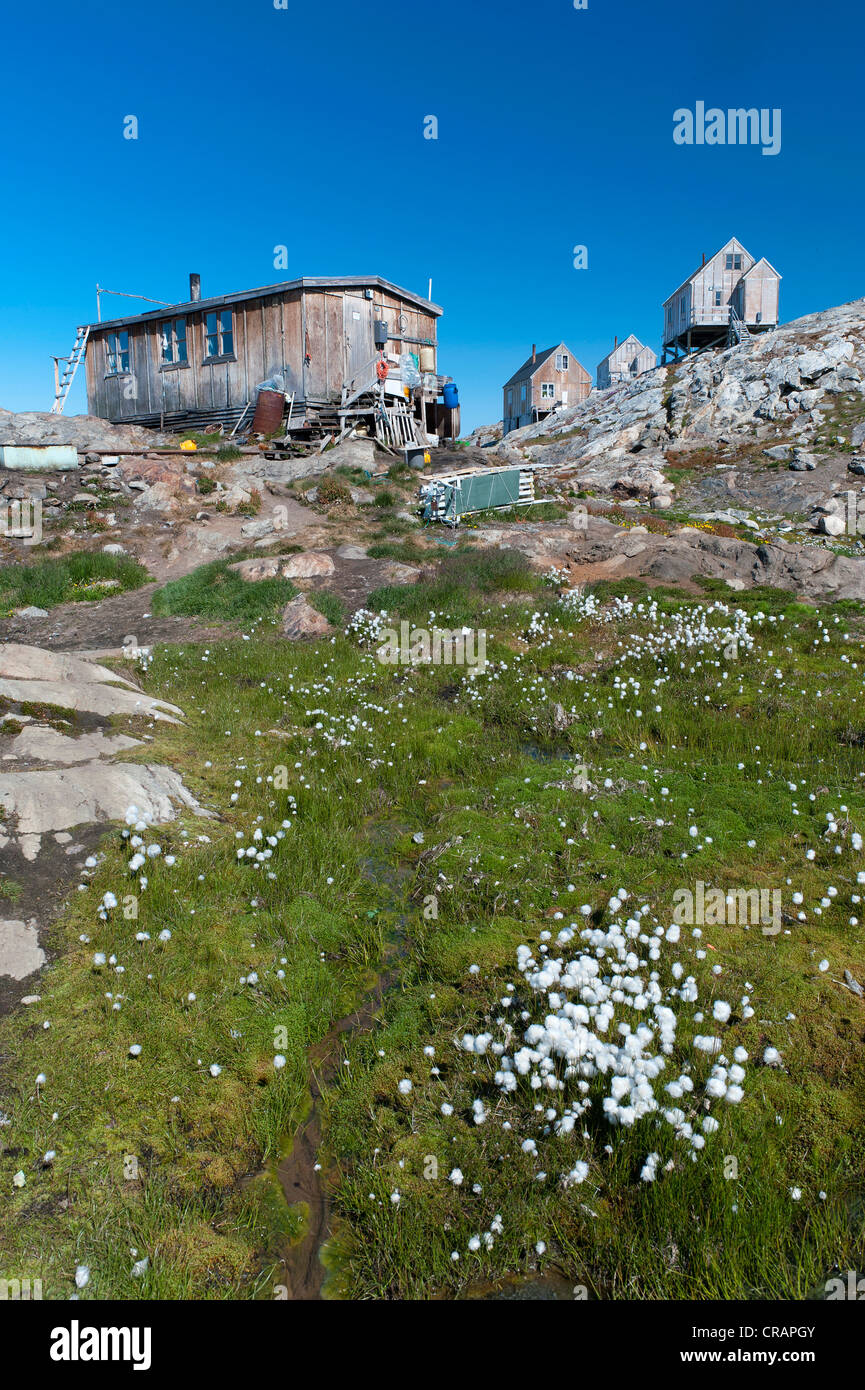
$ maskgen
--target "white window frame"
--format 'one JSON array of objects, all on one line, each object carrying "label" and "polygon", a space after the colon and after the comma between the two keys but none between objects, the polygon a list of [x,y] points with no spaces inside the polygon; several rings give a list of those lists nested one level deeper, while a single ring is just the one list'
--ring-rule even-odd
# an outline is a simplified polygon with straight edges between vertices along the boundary
[{"label": "white window frame", "polygon": [[[204,340],[205,352],[204,361],[216,361],[235,357],[235,326],[233,309],[224,308],[219,310],[209,311],[205,314],[204,324],[205,336]],[[209,348],[209,340],[216,338],[217,353],[210,353]],[[210,319],[215,319],[214,331],[210,331],[209,324]],[[226,349],[225,342],[227,337],[231,345]],[[228,315],[228,324],[224,322]]]},{"label": "white window frame", "polygon": [[130,343],[128,330],[118,330],[108,334],[105,344],[106,358],[106,376],[122,376],[130,374]]},{"label": "white window frame", "polygon": [[[188,322],[185,316],[160,321],[159,327],[160,363],[161,367],[188,366],[189,339]],[[178,324],[183,324],[183,331],[182,335],[178,333]],[[183,356],[180,351],[181,343],[183,347]]]}]

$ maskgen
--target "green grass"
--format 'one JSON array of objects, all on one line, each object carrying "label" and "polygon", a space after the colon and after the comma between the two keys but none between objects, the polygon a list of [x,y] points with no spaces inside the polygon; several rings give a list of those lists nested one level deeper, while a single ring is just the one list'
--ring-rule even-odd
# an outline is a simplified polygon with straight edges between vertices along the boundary
[{"label": "green grass", "polygon": [[132,558],[96,552],[78,552],[61,557],[38,560],[27,565],[16,564],[0,567],[0,612],[7,616],[15,608],[27,606],[50,608],[64,602],[96,600],[105,597],[106,592],[119,592],[140,587],[150,579],[145,568]]},{"label": "green grass", "polygon": [[290,581],[279,578],[248,582],[229,567],[234,562],[226,559],[211,562],[174,581],[170,581],[154,594],[151,607],[154,614],[159,616],[178,615],[199,617],[227,623],[247,624],[265,621],[275,621],[281,609],[298,591]]},{"label": "green grass", "polygon": [[468,622],[477,616],[490,596],[496,593],[535,594],[542,589],[542,581],[525,556],[513,550],[476,550],[467,544],[446,553],[441,559],[434,578],[413,584],[384,586],[371,592],[366,605],[374,611],[396,612],[405,619],[418,618],[432,611],[448,613],[455,621]]},{"label": "green grass", "polygon": [[323,590],[318,591],[311,591],[308,596],[311,606],[324,615],[332,625],[339,627],[344,623],[346,615],[344,602],[339,595]]},{"label": "green grass", "polygon": [[367,552],[370,558],[391,559],[406,563],[421,563],[431,560],[434,556],[430,549],[420,546],[412,539],[407,539],[401,542],[391,542],[383,541],[374,543],[368,547]]},{"label": "green grass", "polygon": [[[54,930],[55,966],[40,980],[41,1004],[0,1021],[0,1107],[9,1117],[0,1154],[0,1277],[42,1277],[47,1297],[68,1298],[76,1263],[92,1266],[85,1298],[270,1297],[301,1215],[284,1201],[269,1172],[308,1106],[311,1051],[353,1009],[387,954],[399,950],[396,979],[371,1030],[340,1035],[335,1083],[325,1091],[323,1152],[336,1214],[332,1288],[363,1298],[427,1298],[554,1269],[598,1295],[625,1299],[806,1298],[836,1270],[863,1266],[862,1002],[840,984],[845,968],[865,983],[858,877],[865,864],[851,837],[865,828],[862,611],[850,603],[811,608],[776,590],[722,597],[748,613],[753,644],[727,656],[722,640],[652,653],[633,644],[649,632],[648,605],[723,626],[706,599],[624,581],[593,590],[603,604],[627,597],[635,606],[612,623],[591,622],[562,607],[512,551],[449,554],[417,610],[410,589],[394,591],[393,612],[485,627],[489,669],[473,677],[456,667],[387,667],[349,639],[289,645],[269,637],[156,650],[147,688],[185,709],[186,724],[156,729],[146,757],[171,763],[220,821],[181,820],[145,836],[163,845],[141,893],[117,832],[104,841],[104,859]],[[708,885],[780,888],[786,929],[773,938],[739,925],[685,929],[654,966],[666,985],[674,958],[696,979],[704,1022],[683,1006],[668,1077],[678,1076],[695,1032],[719,1031],[727,1058],[740,1043],[750,1052],[742,1104],[713,1106],[720,1125],[695,1164],[668,1124],[648,1116],[629,1131],[608,1126],[599,1108],[605,1085],[592,1082],[593,1108],[571,1136],[547,1135],[536,1105],[562,1107],[557,1094],[522,1081],[508,1096],[494,1084],[497,1056],[468,1054],[456,1044],[465,1032],[502,1035],[503,1000],[515,985],[511,1024],[535,1005],[515,958],[590,909],[589,926],[608,929],[611,892],[628,888],[628,911],[645,905],[645,937],[671,922],[675,891],[699,879]],[[262,866],[235,858],[257,827],[267,836],[292,822]],[[693,1098],[680,1103],[698,1120],[708,1064],[695,1061]],[[585,1183],[564,1189],[558,1179],[579,1158],[590,1165]],[[130,1279],[130,1246],[152,1260],[145,1280]],[[93,968],[93,952],[114,953],[125,973]],[[662,1157],[656,1183],[639,1181],[649,1151]],[[109,888],[122,902],[103,922],[96,907]],[[500,1215],[492,1249],[468,1247]],[[714,999],[734,1005],[728,1025],[711,1021]],[[782,1069],[759,1065],[766,1044],[780,1048]],[[139,1157],[139,1179],[123,1180],[123,1154]],[[123,916],[123,895],[137,894],[137,918]],[[490,1113],[476,1126],[471,1105],[480,1096]],[[577,764],[586,766],[586,790],[572,783]],[[791,903],[802,892],[804,922]]]},{"label": "green grass", "polygon": [[568,515],[569,507],[557,502],[539,502],[530,506],[526,505],[483,510],[469,515],[466,519],[467,523],[474,524],[482,522],[491,524],[536,522],[562,520]]}]

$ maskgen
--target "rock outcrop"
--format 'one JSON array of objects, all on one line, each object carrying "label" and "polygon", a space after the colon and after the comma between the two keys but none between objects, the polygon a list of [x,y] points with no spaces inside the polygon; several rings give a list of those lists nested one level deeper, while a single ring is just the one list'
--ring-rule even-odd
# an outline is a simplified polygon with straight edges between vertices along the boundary
[{"label": "rock outcrop", "polygon": [[709,445],[722,449],[762,440],[770,458],[806,470],[815,464],[810,448],[824,427],[833,428],[840,404],[845,404],[853,425],[836,429],[831,443],[857,448],[865,439],[865,305],[864,299],[794,321],[729,349],[702,353],[645,373],[630,382],[592,393],[587,400],[507,435],[494,453],[503,459],[529,459],[563,470],[584,489],[626,487],[632,478],[639,491],[646,491],[639,479],[669,468],[671,452],[685,454]]},{"label": "rock outcrop", "polygon": [[332,634],[334,629],[327,619],[310,605],[304,595],[300,594],[290,601],[283,610],[281,627],[282,635],[291,640],[313,640]]},{"label": "rock outcrop", "polygon": [[572,582],[610,578],[642,578],[661,583],[687,585],[700,576],[724,579],[734,590],[766,585],[782,588],[817,602],[844,599],[865,600],[865,565],[860,559],[839,555],[823,547],[788,544],[779,541],[764,545],[713,534],[686,525],[669,534],[654,533],[639,525],[625,528],[591,515],[577,529],[565,526],[528,526],[518,532],[486,528],[479,534],[485,544],[497,544],[523,551],[540,569],[570,565]]},{"label": "rock outcrop", "polygon": [[[16,643],[0,644],[0,694],[12,707],[0,721],[0,865],[5,876],[23,885],[22,916],[0,920],[0,1004],[6,991],[3,979],[21,981],[45,963],[42,935],[54,891],[87,852],[83,841],[93,841],[109,822],[123,822],[131,804],[153,825],[173,820],[179,808],[198,816],[209,816],[174,769],[159,764],[114,760],[144,746],[142,739],[92,726],[119,714],[178,720],[180,709],[144,694],[131,680],[106,667],[80,657]],[[84,716],[85,728],[75,727],[70,710]]]}]

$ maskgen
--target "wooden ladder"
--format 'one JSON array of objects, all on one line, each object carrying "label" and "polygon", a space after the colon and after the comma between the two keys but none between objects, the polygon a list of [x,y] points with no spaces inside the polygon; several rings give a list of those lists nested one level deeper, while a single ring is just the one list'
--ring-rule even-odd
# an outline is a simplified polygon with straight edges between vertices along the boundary
[{"label": "wooden ladder", "polygon": [[[89,335],[89,325],[77,327],[75,343],[69,358],[54,358],[55,368],[55,394],[50,413],[61,414],[79,366],[84,358]],[[61,361],[66,364],[61,375],[58,367]]]}]

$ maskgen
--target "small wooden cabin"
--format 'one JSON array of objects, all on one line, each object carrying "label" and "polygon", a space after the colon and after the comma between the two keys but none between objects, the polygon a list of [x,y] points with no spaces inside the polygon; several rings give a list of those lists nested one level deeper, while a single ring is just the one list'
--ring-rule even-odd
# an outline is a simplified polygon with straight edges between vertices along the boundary
[{"label": "small wooden cabin", "polygon": [[90,325],[85,360],[89,413],[111,421],[181,429],[234,425],[251,402],[254,409],[257,385],[281,375],[296,419],[333,420],[341,402],[374,380],[380,343],[391,357],[411,353],[434,398],[438,394],[436,326],[442,307],[378,277],[333,277],[303,278],[257,289],[201,299],[198,276],[190,276],[190,299],[176,305]]},{"label": "small wooden cabin", "polygon": [[591,377],[570,351],[566,344],[562,342],[538,353],[534,344],[531,354],[503,387],[503,434],[545,418],[554,410],[581,402],[591,392]]},{"label": "small wooden cabin", "polygon": [[652,349],[643,345],[632,333],[621,343],[615,340],[613,350],[597,365],[597,389],[605,389],[613,385],[633,378],[657,365],[657,355]]},{"label": "small wooden cabin", "polygon": [[677,358],[679,353],[712,346],[723,346],[741,340],[750,333],[767,331],[778,325],[780,275],[766,259],[755,260],[739,241],[732,237],[708,262],[704,256],[702,265],[664,302],[664,327],[662,345],[662,363],[670,355]]}]

